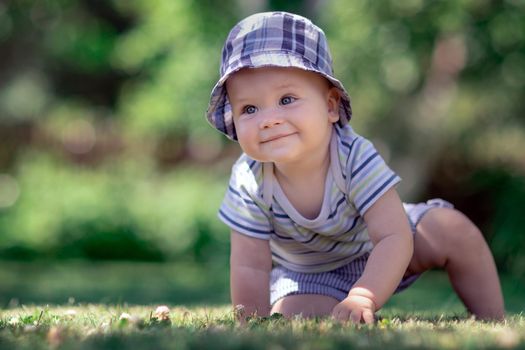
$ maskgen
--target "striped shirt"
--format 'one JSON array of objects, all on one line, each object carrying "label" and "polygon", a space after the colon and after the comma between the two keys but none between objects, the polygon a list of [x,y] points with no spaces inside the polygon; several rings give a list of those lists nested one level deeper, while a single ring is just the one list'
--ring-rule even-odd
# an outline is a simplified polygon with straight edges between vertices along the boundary
[{"label": "striped shirt", "polygon": [[[372,250],[372,246],[363,217],[364,213],[389,189],[401,180],[387,165],[370,141],[355,133],[349,124],[342,127],[335,125],[330,149],[331,157],[331,165],[325,183],[325,191],[321,211],[316,219],[307,219],[297,212],[288,200],[272,172],[263,171],[263,163],[254,160],[243,153],[234,165],[228,188],[218,214],[219,218],[234,231],[256,238],[269,240],[273,261],[297,272],[318,272],[329,271],[342,266]],[[264,194],[264,183],[271,185],[271,198],[265,201]],[[265,176],[272,176],[268,183],[263,180]]]}]

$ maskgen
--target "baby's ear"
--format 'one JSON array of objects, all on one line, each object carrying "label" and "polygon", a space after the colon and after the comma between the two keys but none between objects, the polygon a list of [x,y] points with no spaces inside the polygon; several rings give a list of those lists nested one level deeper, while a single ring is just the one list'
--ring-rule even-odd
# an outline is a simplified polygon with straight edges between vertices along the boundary
[{"label": "baby's ear", "polygon": [[327,95],[327,103],[330,121],[333,123],[337,122],[339,119],[339,111],[340,93],[338,89],[333,86],[328,90]]}]

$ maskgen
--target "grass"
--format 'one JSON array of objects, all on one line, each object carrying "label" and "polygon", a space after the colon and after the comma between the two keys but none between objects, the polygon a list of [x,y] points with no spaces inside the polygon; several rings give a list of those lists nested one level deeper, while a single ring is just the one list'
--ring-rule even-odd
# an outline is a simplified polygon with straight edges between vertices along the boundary
[{"label": "grass", "polygon": [[525,315],[512,315],[505,323],[485,323],[453,316],[443,316],[428,318],[407,315],[394,310],[387,311],[374,326],[343,324],[325,318],[310,320],[299,319],[287,320],[278,315],[250,320],[246,326],[241,326],[234,322],[233,314],[229,307],[204,308],[200,307],[188,308],[176,307],[171,309],[169,317],[162,321],[154,315],[155,306],[136,306],[132,307],[97,305],[92,304],[69,307],[19,307],[2,312],[0,318],[0,346],[7,348],[45,349],[49,348],[72,349],[161,349],[166,348],[189,349],[283,349],[296,348],[301,349],[364,348],[444,348],[449,349],[464,348],[481,349],[504,348],[525,348]]},{"label": "grass", "polygon": [[[501,278],[509,315],[504,323],[484,323],[470,319],[450,287],[445,275],[435,272],[427,273],[408,290],[393,297],[378,314],[378,322],[371,327],[337,323],[327,318],[311,320],[297,319],[287,320],[277,316],[253,319],[243,328],[235,323],[233,313],[228,305],[228,288],[227,271],[218,265],[214,267],[177,264],[76,263],[72,264],[19,264],[3,262],[0,267],[0,349],[20,348],[31,349],[160,349],[165,348],[188,349],[276,349],[387,348],[437,348],[454,349],[525,348],[525,285],[510,276]],[[167,304],[171,309],[168,322],[155,317],[155,308],[161,304]]]}]

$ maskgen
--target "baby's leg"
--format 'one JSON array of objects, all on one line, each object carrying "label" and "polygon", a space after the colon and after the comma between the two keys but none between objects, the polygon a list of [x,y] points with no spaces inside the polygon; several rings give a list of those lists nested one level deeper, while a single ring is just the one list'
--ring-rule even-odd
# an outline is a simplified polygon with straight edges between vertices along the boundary
[{"label": "baby's leg", "polygon": [[273,305],[271,313],[280,313],[287,317],[291,317],[295,315],[301,315],[304,317],[326,316],[331,314],[332,310],[339,302],[338,300],[330,296],[313,294],[301,294],[297,295],[291,295],[281,298]]},{"label": "baby's leg", "polygon": [[443,268],[447,273],[454,289],[469,311],[480,319],[502,319],[504,315],[504,305],[498,276],[493,257],[479,229],[465,216],[457,210],[446,208],[436,208],[431,210],[425,215],[417,226],[417,233],[414,239],[414,254],[408,269],[408,273],[420,273],[433,268]]}]

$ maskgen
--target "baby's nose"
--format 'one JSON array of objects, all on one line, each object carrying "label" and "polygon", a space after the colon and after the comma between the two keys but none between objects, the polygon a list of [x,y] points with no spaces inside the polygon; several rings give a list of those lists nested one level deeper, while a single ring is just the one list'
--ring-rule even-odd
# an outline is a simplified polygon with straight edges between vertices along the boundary
[{"label": "baby's nose", "polygon": [[266,112],[263,118],[262,117],[261,125],[260,125],[262,130],[263,129],[270,128],[283,123],[283,119],[282,115],[278,112],[274,111],[269,111],[267,114]]}]

